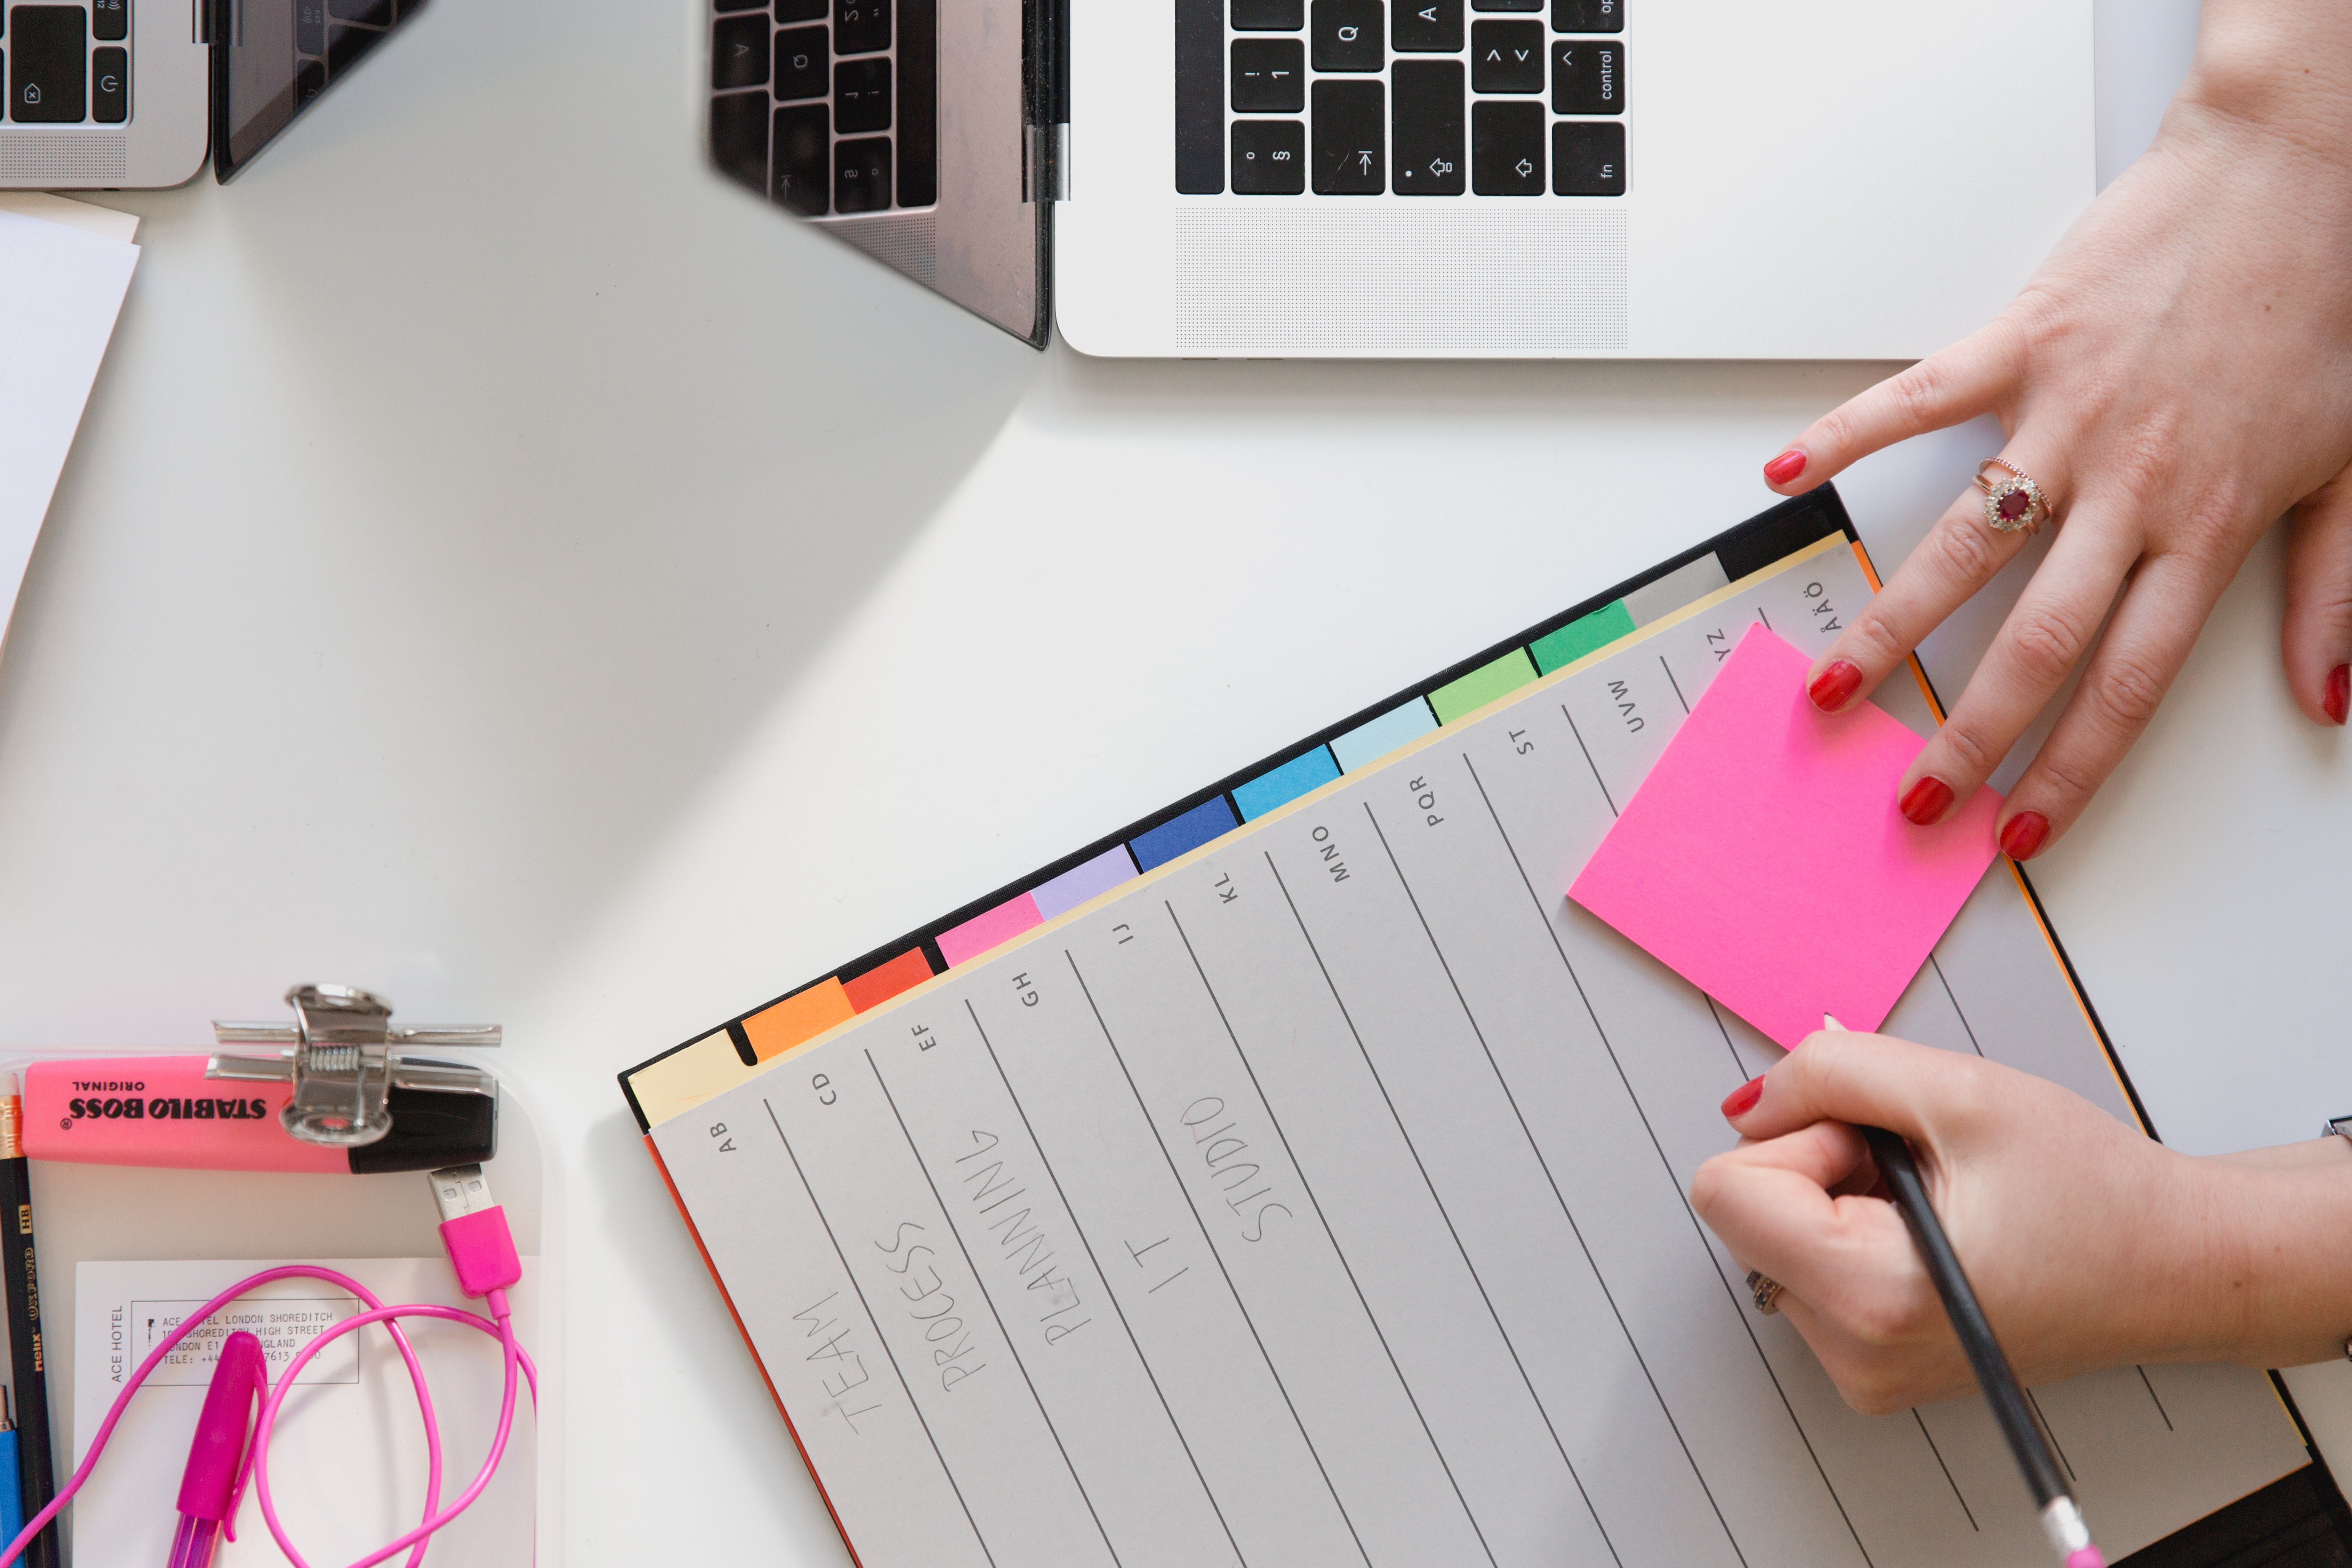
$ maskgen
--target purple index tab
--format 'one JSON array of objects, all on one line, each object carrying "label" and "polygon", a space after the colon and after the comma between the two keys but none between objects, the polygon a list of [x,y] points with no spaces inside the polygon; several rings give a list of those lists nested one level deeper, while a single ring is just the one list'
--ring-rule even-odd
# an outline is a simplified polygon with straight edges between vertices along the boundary
[{"label": "purple index tab", "polygon": [[1139,874],[1125,845],[1116,846],[1033,889],[1031,895],[1043,921],[1049,921],[1134,878]]}]

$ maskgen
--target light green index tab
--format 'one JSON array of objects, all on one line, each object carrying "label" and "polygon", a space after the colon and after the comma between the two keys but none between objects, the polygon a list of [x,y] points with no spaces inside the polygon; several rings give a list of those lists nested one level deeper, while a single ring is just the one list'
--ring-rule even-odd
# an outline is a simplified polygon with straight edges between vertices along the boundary
[{"label": "light green index tab", "polygon": [[1532,644],[1531,650],[1538,671],[1547,675],[1636,630],[1635,624],[1624,602],[1621,598],[1552,632]]},{"label": "light green index tab", "polygon": [[1451,723],[1454,720],[1504,696],[1538,678],[1525,649],[1516,649],[1428,694],[1428,700],[1441,724]]}]

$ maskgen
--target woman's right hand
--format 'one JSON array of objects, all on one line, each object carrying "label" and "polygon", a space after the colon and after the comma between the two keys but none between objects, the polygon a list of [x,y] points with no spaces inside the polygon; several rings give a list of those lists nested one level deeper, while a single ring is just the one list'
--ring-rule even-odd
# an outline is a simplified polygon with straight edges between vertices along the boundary
[{"label": "woman's right hand", "polygon": [[1856,1125],[1887,1127],[1911,1143],[1936,1210],[2021,1378],[2032,1384],[2129,1363],[2231,1359],[2263,1367],[2333,1358],[2352,1329],[2352,1270],[2337,1240],[2352,1225],[2352,1147],[2339,1138],[2245,1156],[2199,1160],[2172,1152],[2062,1087],[1981,1058],[1876,1036],[1834,1032],[1815,1035],[1724,1106],[1742,1142],[1700,1167],[1690,1193],[1695,1208],[1743,1266],[1758,1268],[1785,1287],[1780,1307],[1854,1407],[1874,1414],[1967,1392],[1974,1384],[1964,1356],[1898,1211],[1872,1192],[1878,1179]]}]

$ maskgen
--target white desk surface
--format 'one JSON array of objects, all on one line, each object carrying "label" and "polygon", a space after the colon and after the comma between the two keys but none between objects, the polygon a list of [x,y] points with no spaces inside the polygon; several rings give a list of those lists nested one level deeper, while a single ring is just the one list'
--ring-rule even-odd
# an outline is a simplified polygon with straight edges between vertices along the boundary
[{"label": "white desk surface", "polygon": [[[1030,351],[704,175],[695,148],[698,13],[691,3],[516,2],[428,11],[237,183],[108,198],[144,215],[144,257],[0,658],[0,1043],[201,1043],[208,1018],[267,1014],[292,981],[339,980],[385,991],[408,1016],[503,1020],[508,1066],[536,1087],[568,1194],[567,1558],[573,1563],[844,1561],[828,1522],[615,1091],[614,1072],[1767,505],[1757,468],[1814,414],[1886,372],[1884,365],[1117,363]],[[2341,994],[2352,838],[2344,739],[2299,719],[2277,673],[2280,554],[2273,539],[2229,595],[2149,737],[2036,879],[2165,1136],[2195,1151],[2304,1137],[2352,1101]],[[2190,46],[2192,0],[2105,0],[2100,12],[2103,168],[2143,146]],[[1898,561],[1998,437],[1975,427],[1865,463],[1842,488],[1882,563]],[[2002,609],[1988,603],[1930,646],[1938,679],[1955,689]]]}]

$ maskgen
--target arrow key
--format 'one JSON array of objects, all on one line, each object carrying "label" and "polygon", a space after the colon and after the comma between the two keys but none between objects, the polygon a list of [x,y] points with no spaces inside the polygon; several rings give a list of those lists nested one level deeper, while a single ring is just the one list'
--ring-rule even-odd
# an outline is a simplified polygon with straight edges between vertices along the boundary
[{"label": "arrow key", "polygon": [[1538,196],[1545,193],[1545,112],[1539,101],[1478,101],[1472,108],[1473,189],[1479,195],[1509,196]]}]

